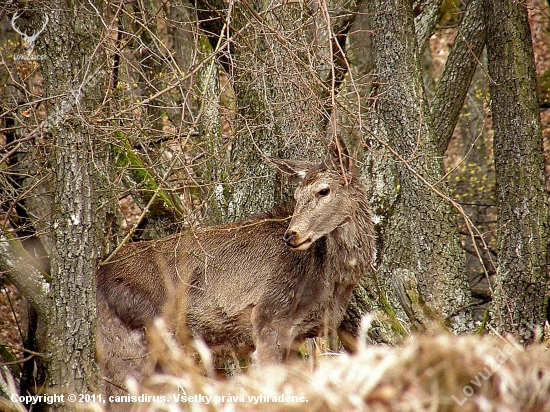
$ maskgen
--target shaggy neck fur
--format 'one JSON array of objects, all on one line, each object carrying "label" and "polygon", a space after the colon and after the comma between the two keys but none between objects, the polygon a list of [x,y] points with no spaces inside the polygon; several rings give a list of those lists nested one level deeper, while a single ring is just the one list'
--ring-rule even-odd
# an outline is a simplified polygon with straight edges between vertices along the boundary
[{"label": "shaggy neck fur", "polygon": [[357,283],[361,276],[365,274],[372,263],[374,246],[374,228],[368,202],[362,186],[354,180],[350,182],[349,191],[349,195],[355,207],[349,221],[345,223],[333,231],[327,238],[327,254],[331,259],[331,267],[327,269],[339,276],[335,279],[341,283]]}]

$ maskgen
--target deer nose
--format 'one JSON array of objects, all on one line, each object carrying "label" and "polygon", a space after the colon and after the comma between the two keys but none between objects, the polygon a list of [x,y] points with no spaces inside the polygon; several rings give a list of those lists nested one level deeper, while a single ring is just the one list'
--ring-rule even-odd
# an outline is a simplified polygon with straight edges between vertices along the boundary
[{"label": "deer nose", "polygon": [[283,239],[287,245],[292,246],[294,245],[296,234],[296,232],[292,230],[287,230],[284,235],[283,238]]}]

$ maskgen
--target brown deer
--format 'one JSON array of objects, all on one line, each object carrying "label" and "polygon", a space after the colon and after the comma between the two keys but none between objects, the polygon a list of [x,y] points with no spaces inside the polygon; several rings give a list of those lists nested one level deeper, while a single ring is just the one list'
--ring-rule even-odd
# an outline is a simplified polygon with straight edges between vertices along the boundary
[{"label": "brown deer", "polygon": [[371,214],[363,188],[351,169],[349,157],[343,141],[331,144],[327,159],[320,164],[298,161],[270,159],[272,166],[301,180],[295,195],[296,204],[293,213],[277,212],[255,216],[237,223],[206,228],[153,241],[132,243],[122,248],[109,263],[100,267],[97,280],[99,320],[104,349],[106,375],[112,379],[123,379],[122,374],[138,376],[143,373],[144,363],[140,357],[146,353],[145,330],[155,317],[161,316],[174,301],[185,301],[186,325],[191,335],[202,338],[215,352],[221,353],[225,349],[238,354],[254,352],[254,357],[258,363],[284,360],[295,343],[338,329],[353,290],[370,266],[374,248],[374,235]]}]

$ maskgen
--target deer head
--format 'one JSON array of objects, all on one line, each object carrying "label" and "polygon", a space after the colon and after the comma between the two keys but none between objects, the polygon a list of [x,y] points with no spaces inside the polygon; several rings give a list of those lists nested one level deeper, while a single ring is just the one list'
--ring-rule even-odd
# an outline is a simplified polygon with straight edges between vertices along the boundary
[{"label": "deer head", "polygon": [[339,138],[331,144],[327,158],[324,162],[317,164],[304,161],[293,161],[278,159],[270,159],[280,171],[291,175],[301,182],[294,195],[296,203],[292,218],[283,240],[294,250],[301,251],[308,249],[313,242],[349,222],[352,218],[354,206],[349,194],[349,181],[351,174],[348,152],[343,141]]}]

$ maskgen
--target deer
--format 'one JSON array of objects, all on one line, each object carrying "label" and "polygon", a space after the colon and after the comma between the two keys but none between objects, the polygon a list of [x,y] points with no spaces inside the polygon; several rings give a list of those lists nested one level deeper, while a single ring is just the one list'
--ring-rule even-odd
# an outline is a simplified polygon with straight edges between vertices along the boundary
[{"label": "deer", "polygon": [[298,181],[293,212],[281,208],[234,223],[204,228],[156,240],[130,243],[121,248],[108,263],[100,266],[97,276],[98,317],[107,381],[117,381],[121,373],[137,376],[144,373],[147,350],[146,331],[156,317],[163,316],[174,302],[185,301],[185,324],[192,336],[203,340],[215,353],[251,354],[254,363],[285,362],[296,345],[308,338],[335,332],[342,320],[354,289],[372,265],[375,238],[371,212],[365,191],[355,171],[343,140],[339,138],[330,144],[326,159],[320,163],[299,160],[267,159],[268,164]]}]

